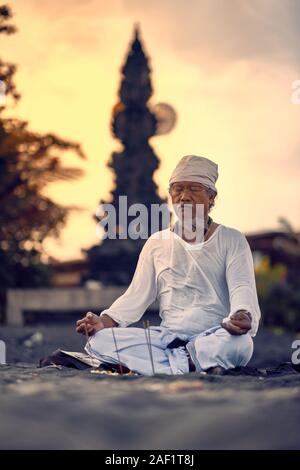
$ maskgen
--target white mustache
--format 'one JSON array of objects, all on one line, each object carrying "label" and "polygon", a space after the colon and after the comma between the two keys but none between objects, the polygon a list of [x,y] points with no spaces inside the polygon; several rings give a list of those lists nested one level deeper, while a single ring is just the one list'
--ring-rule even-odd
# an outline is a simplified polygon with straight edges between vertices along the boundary
[{"label": "white mustache", "polygon": [[197,241],[201,241],[204,235],[205,222],[204,211],[204,206],[201,204],[197,204],[196,207],[192,204],[179,204],[173,204],[173,208],[177,219],[176,223],[178,230],[182,232],[186,235],[191,239],[195,236]]},{"label": "white mustache", "polygon": [[186,204],[176,203],[178,204],[173,204],[174,211],[179,221],[183,221],[181,220],[187,221],[192,220],[198,223],[204,222],[205,221],[204,212],[204,205],[202,204],[197,204],[196,206],[192,204]]}]

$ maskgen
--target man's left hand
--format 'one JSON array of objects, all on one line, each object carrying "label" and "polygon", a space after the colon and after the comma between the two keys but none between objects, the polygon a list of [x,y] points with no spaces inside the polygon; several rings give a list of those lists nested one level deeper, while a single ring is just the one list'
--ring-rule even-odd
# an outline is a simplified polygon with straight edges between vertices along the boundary
[{"label": "man's left hand", "polygon": [[251,314],[248,312],[244,310],[240,310],[231,315],[228,321],[223,321],[221,324],[222,327],[227,330],[230,334],[235,335],[242,335],[247,333],[251,328]]}]

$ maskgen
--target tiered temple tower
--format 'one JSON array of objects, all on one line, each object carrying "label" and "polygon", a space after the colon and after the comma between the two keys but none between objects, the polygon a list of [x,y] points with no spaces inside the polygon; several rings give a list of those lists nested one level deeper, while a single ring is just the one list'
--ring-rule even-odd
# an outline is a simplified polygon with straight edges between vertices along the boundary
[{"label": "tiered temple tower", "polygon": [[[175,122],[175,113],[169,105],[159,104],[150,109],[148,102],[153,92],[150,75],[151,71],[148,60],[142,46],[139,30],[136,25],[133,39],[125,62],[121,69],[122,76],[119,91],[119,100],[113,109],[111,126],[113,135],[122,142],[123,149],[119,152],[113,152],[110,160],[107,165],[113,172],[114,187],[111,192],[111,199],[107,201],[101,200],[99,204],[110,203],[115,207],[117,216],[116,227],[116,239],[105,238],[101,244],[93,247],[87,251],[90,267],[88,278],[98,280],[107,285],[128,285],[133,275],[139,254],[146,239],[121,239],[120,235],[125,230],[118,218],[119,204],[119,196],[127,196],[127,207],[135,203],[142,203],[147,207],[149,216],[151,212],[150,206],[154,203],[159,204],[167,202],[158,195],[157,186],[153,180],[153,175],[159,166],[159,160],[149,143],[149,139],[154,135],[169,132]],[[148,225],[148,234],[151,235],[150,215]],[[128,217],[128,225],[136,216]],[[160,229],[165,228],[161,224]]]}]

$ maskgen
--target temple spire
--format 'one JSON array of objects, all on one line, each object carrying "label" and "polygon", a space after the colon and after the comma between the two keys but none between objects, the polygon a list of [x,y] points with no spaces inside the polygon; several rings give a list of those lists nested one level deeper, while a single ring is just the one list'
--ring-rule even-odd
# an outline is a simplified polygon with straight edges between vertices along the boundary
[{"label": "temple spire", "polygon": [[111,198],[107,201],[101,200],[100,203],[111,203],[115,208],[117,216],[116,227],[117,240],[106,238],[101,244],[90,249],[88,253],[92,269],[89,278],[98,279],[106,284],[116,284],[127,285],[131,280],[141,248],[146,240],[140,238],[136,240],[118,238],[119,234],[124,232],[135,217],[127,217],[127,227],[123,227],[118,217],[120,196],[127,196],[127,206],[137,203],[143,204],[147,207],[149,216],[147,231],[150,237],[152,228],[150,219],[151,209],[151,204],[161,204],[168,201],[158,196],[158,188],[152,177],[159,166],[159,160],[148,140],[157,133],[159,122],[155,112],[147,104],[153,92],[149,60],[144,51],[139,24],[134,24],[133,38],[121,69],[121,80],[118,93],[119,99],[113,108],[111,124],[112,135],[122,143],[122,150],[113,152],[107,165],[112,171],[114,186],[110,192]]}]

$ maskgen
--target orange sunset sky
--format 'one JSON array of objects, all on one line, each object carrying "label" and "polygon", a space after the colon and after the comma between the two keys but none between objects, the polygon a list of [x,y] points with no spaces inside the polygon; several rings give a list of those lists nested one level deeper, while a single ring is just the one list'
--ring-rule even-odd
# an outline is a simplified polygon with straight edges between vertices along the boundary
[{"label": "orange sunset sky", "polygon": [[1,38],[1,59],[18,64],[16,84],[23,97],[15,108],[8,113],[29,121],[30,129],[40,132],[55,132],[61,137],[80,142],[87,156],[87,161],[81,161],[71,155],[65,155],[65,164],[85,169],[85,176],[76,182],[52,184],[47,191],[58,202],[80,206],[83,210],[70,216],[59,242],[48,240],[45,245],[48,252],[60,260],[81,257],[81,250],[97,242],[95,222],[92,217],[101,198],[107,199],[112,183],[112,175],[106,165],[112,151],[119,149],[119,143],[110,133],[111,109],[118,100],[117,93],[120,81],[120,69],[132,38],[134,22],[139,22],[146,53],[150,56],[154,91],[151,103],[167,102],[174,107],[178,115],[177,125],[170,134],[151,138],[151,144],[162,163],[154,176],[162,196],[166,196],[169,174],[181,156],[193,153],[211,158],[219,164],[218,197],[212,216],[216,222],[234,227],[246,233],[278,228],[278,217],[285,216],[298,230],[300,206],[298,189],[300,172],[300,106],[291,103],[292,82],[300,78],[300,2],[296,0],[160,0],[62,0],[16,0],[7,2],[14,12],[13,22],[19,30],[16,34]]}]

